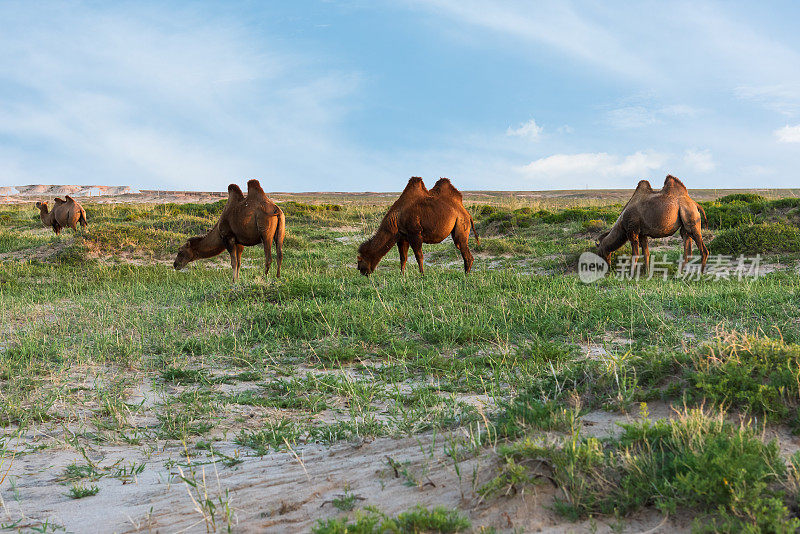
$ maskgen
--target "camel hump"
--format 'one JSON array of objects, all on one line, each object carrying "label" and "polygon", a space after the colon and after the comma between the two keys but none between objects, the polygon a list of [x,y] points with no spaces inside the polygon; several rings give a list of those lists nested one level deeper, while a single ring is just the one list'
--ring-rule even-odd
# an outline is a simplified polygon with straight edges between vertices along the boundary
[{"label": "camel hump", "polygon": [[75,203],[75,201],[71,196],[67,195],[65,195],[65,203]]},{"label": "camel hump", "polygon": [[672,175],[667,175],[664,182],[663,189],[666,190],[676,190],[685,192],[689,193],[687,189],[680,179]]},{"label": "camel hump", "polygon": [[431,190],[431,194],[432,193],[439,195],[445,194],[456,198],[460,200],[462,199],[462,194],[452,185],[451,181],[447,178],[440,178],[435,184]]},{"label": "camel hump", "polygon": [[59,198],[54,198],[54,201],[55,205],[60,205],[65,203],[65,201],[63,199]]},{"label": "camel hump", "polygon": [[638,184],[636,190],[636,191],[649,192],[653,192],[652,186],[651,185],[648,180],[641,180]]},{"label": "camel hump", "polygon": [[403,192],[404,193],[414,191],[420,191],[427,192],[427,188],[425,186],[422,177],[411,177],[408,182]]},{"label": "camel hump", "polygon": [[228,187],[229,200],[240,200],[244,198],[243,192],[237,184],[232,183]]},{"label": "camel hump", "polygon": [[247,182],[248,190],[248,197],[251,197],[255,195],[261,196],[261,195],[265,196],[266,195],[263,189],[260,184],[259,180],[255,179],[252,179]]}]

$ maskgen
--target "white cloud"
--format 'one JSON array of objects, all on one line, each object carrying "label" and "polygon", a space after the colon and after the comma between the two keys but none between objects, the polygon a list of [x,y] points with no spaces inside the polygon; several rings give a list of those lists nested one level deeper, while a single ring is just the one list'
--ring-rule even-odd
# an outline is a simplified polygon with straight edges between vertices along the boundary
[{"label": "white cloud", "polygon": [[707,173],[716,170],[716,164],[710,151],[711,150],[694,150],[690,149],[684,153],[683,162],[690,170],[701,173]]},{"label": "white cloud", "polygon": [[788,143],[800,143],[800,125],[792,126],[786,126],[774,132],[779,142]]},{"label": "white cloud", "polygon": [[700,110],[684,104],[678,104],[668,106],[634,105],[625,106],[608,111],[605,116],[606,120],[610,126],[619,129],[630,129],[658,125],[676,118],[693,118],[699,114]]},{"label": "white cloud", "polygon": [[[285,188],[311,189],[321,181],[339,177],[339,188],[346,188],[363,176],[385,176],[389,173],[346,141],[341,120],[348,110],[344,104],[360,91],[360,73],[314,68],[319,59],[287,51],[267,37],[253,35],[248,26],[220,20],[212,22],[200,12],[165,6],[134,7],[108,4],[97,8],[72,3],[47,5],[48,17],[15,5],[0,5],[0,19],[7,21],[8,31],[0,32],[0,47],[10,53],[0,55],[0,85],[11,87],[26,98],[0,98],[0,135],[14,139],[0,154],[0,168],[18,170],[0,176],[0,184],[6,180],[57,183],[126,183],[147,187],[224,190],[228,182],[259,176],[266,189]],[[289,186],[283,181],[288,175],[294,178]]]},{"label": "white cloud", "polygon": [[776,172],[774,168],[761,165],[749,165],[741,168],[742,175],[763,177],[764,176],[774,175]]},{"label": "white cloud", "polygon": [[791,85],[787,84],[775,84],[777,85],[759,86],[743,86],[737,87],[734,91],[735,96],[741,100],[751,101],[773,111],[777,112],[783,115],[790,117],[800,114],[800,84]]},{"label": "white cloud", "polygon": [[585,177],[589,175],[605,178],[616,178],[639,177],[655,169],[661,168],[668,159],[666,155],[651,151],[644,152],[640,151],[624,157],[603,152],[598,153],[558,154],[538,159],[518,169],[529,178],[540,178],[549,179],[565,177],[572,178]]},{"label": "white cloud", "polygon": [[643,60],[622,41],[619,33],[587,16],[587,6],[579,9],[569,3],[556,1],[528,2],[488,2],[484,0],[408,0],[408,3],[438,14],[443,14],[466,24],[487,29],[504,37],[513,37],[529,44],[548,46],[562,54],[611,72],[635,79],[656,79],[656,74],[649,63]]},{"label": "white cloud", "polygon": [[528,138],[534,140],[538,140],[544,128],[536,124],[534,119],[531,120],[521,125],[517,128],[513,129],[510,126],[507,130],[506,135],[511,136],[516,136]]},{"label": "white cloud", "polygon": [[607,120],[612,127],[623,129],[636,128],[658,124],[662,121],[656,117],[655,113],[642,106],[627,106],[609,111],[606,115]]}]

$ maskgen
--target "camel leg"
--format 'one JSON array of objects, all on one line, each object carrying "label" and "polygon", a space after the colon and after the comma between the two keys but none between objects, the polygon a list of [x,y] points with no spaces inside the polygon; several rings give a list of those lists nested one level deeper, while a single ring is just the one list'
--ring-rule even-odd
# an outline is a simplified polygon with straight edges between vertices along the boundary
[{"label": "camel leg", "polygon": [[638,234],[632,233],[629,236],[629,241],[630,239],[632,253],[631,262],[631,277],[635,276],[636,270],[636,266],[638,258],[639,252],[639,238]]},{"label": "camel leg", "polygon": [[265,257],[265,270],[264,272],[266,277],[269,271],[271,264],[272,260],[271,245],[271,240],[264,236],[263,235],[262,239]]},{"label": "camel leg", "polygon": [[702,235],[699,222],[698,222],[697,226],[689,231],[692,238],[700,250],[701,254],[701,273],[704,273],[709,253],[709,252],[703,241]]},{"label": "camel leg", "polygon": [[689,260],[692,256],[692,241],[688,232],[681,226],[680,233],[681,237],[683,241],[684,252],[683,253],[683,263],[680,270],[684,271]]},{"label": "camel leg", "polygon": [[239,257],[237,257],[238,248],[242,246],[236,243],[234,239],[225,239],[225,249],[229,252],[231,260],[231,265],[233,273],[233,283],[236,284],[238,280],[239,276],[239,268],[240,264]]},{"label": "camel leg", "polygon": [[399,255],[400,259],[401,273],[405,274],[405,271],[408,257],[409,241],[400,238],[397,243]]},{"label": "camel leg", "polygon": [[420,273],[424,275],[423,258],[422,245],[423,241],[421,235],[416,235],[410,236],[408,240],[417,261]]},{"label": "camel leg", "polygon": [[[464,267],[465,273],[469,273],[474,260],[473,256],[470,251],[468,245],[468,234],[461,229],[455,228],[452,234],[453,241],[461,253],[464,263]],[[466,231],[469,232],[469,226]]]},{"label": "camel leg", "polygon": [[238,281],[240,271],[241,263],[241,259],[244,247],[244,246],[240,244],[236,244],[234,248],[235,258],[236,258],[235,277]]},{"label": "camel leg", "polygon": [[233,273],[233,283],[236,284],[238,277],[238,273],[236,257],[236,251],[235,246],[233,247],[228,246],[227,248],[230,255],[232,271]]},{"label": "camel leg", "polygon": [[645,274],[649,275],[650,271],[650,259],[649,242],[647,236],[639,236],[639,242],[642,248],[642,252],[644,261],[644,268]]}]

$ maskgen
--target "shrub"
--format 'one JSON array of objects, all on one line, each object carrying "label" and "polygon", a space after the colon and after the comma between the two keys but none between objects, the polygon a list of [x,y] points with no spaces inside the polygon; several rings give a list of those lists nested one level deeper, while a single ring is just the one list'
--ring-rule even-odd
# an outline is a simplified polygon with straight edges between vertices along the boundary
[{"label": "shrub", "polygon": [[800,252],[800,231],[797,227],[782,223],[762,223],[734,228],[720,232],[709,245],[709,250],[715,254],[746,254],[796,252]]},{"label": "shrub", "polygon": [[167,214],[174,215],[183,214],[206,218],[206,219],[219,217],[221,214],[227,202],[227,199],[222,199],[216,202],[200,204],[194,203],[177,204],[175,203],[167,203],[159,208]]},{"label": "shrub", "polygon": [[734,202],[743,202],[747,203],[758,202],[764,202],[768,200],[760,195],[752,193],[738,193],[724,196],[717,199],[716,202],[724,204]]},{"label": "shrub", "polygon": [[615,221],[619,216],[622,209],[618,206],[604,206],[602,207],[580,207],[564,209],[554,213],[544,214],[542,220],[548,223],[559,223],[571,221],[582,222],[590,220],[601,220],[609,223]]},{"label": "shrub", "polygon": [[408,511],[400,514],[396,518],[392,518],[374,508],[369,508],[364,512],[357,512],[355,522],[349,522],[347,518],[336,518],[325,521],[319,520],[312,530],[313,534],[372,534],[395,533],[440,533],[445,534],[463,532],[471,528],[471,522],[457,511],[441,507],[430,509],[420,505]]},{"label": "shrub", "polygon": [[796,208],[800,207],[800,198],[782,198],[770,202],[770,206],[774,208],[782,209],[789,208]]},{"label": "shrub", "polygon": [[705,210],[707,227],[721,229],[735,228],[739,226],[751,224],[762,221],[758,213],[754,212],[751,206],[740,201],[735,201],[723,204],[716,202],[702,204]]},{"label": "shrub", "polygon": [[310,204],[293,201],[280,203],[280,206],[286,215],[303,215],[328,212],[339,212],[343,209],[341,205],[333,204]]},{"label": "shrub", "polygon": [[800,391],[800,346],[766,338],[758,338],[735,335],[718,341],[716,345],[706,345],[691,358],[692,364],[685,374],[688,383],[686,389],[690,398],[698,402],[709,401],[715,406],[722,405],[731,406],[773,421],[783,420],[796,413]]},{"label": "shrub", "polygon": [[[787,469],[775,441],[765,444],[753,430],[724,422],[723,415],[710,415],[700,410],[687,410],[676,420],[650,421],[646,416],[642,421],[622,425],[623,431],[619,437],[601,440],[579,436],[578,427],[560,443],[550,444],[539,438],[529,438],[499,449],[506,463],[499,476],[482,488],[482,494],[489,495],[510,491],[519,485],[527,485],[549,473],[570,499],[556,501],[555,510],[573,520],[599,514],[624,515],[651,505],[663,513],[673,515],[678,508],[695,510],[700,514],[696,527],[711,525],[723,531],[774,532],[793,532],[800,527],[800,520],[792,516],[784,502],[785,494],[778,489],[780,482],[786,482]],[[550,467],[543,474],[541,465]]]},{"label": "shrub", "polygon": [[585,231],[592,232],[600,230],[606,228],[607,224],[604,220],[600,219],[591,219],[583,222],[582,226]]}]

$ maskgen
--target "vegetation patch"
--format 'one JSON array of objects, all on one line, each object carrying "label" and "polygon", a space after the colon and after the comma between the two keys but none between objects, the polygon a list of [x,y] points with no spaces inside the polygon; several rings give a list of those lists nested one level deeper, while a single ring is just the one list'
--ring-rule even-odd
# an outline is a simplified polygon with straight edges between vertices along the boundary
[{"label": "vegetation patch", "polygon": [[774,421],[792,419],[796,428],[800,428],[797,409],[800,402],[800,346],[762,337],[745,336],[733,334],[712,345],[706,345],[691,357],[691,368],[686,371],[687,384],[684,390],[688,398],[697,402],[707,401],[710,405],[732,407]]},{"label": "vegetation patch", "polygon": [[781,457],[776,442],[764,443],[757,432],[746,427],[727,424],[722,415],[709,414],[699,410],[689,410],[674,420],[650,421],[645,411],[643,421],[621,425],[623,430],[619,437],[602,439],[581,436],[577,427],[563,439],[551,444],[533,436],[503,447],[499,451],[505,463],[500,475],[482,489],[484,496],[503,494],[549,478],[555,481],[568,497],[556,499],[556,511],[574,520],[596,515],[622,516],[651,505],[664,514],[674,514],[679,509],[690,510],[698,517],[696,527],[715,531],[793,532],[800,527],[800,521],[790,513],[788,506],[794,496],[783,489],[796,476],[795,457],[789,469]]},{"label": "vegetation patch", "polygon": [[800,252],[800,231],[797,227],[783,223],[763,223],[733,228],[718,233],[709,245],[709,251],[714,254],[763,254],[789,252]]},{"label": "vegetation patch", "polygon": [[457,511],[441,507],[430,509],[418,504],[418,506],[395,517],[390,517],[375,508],[368,508],[356,514],[355,519],[341,518],[330,519],[326,521],[320,520],[312,530],[313,534],[364,534],[439,533],[446,534],[464,532],[471,528],[471,522]]}]

